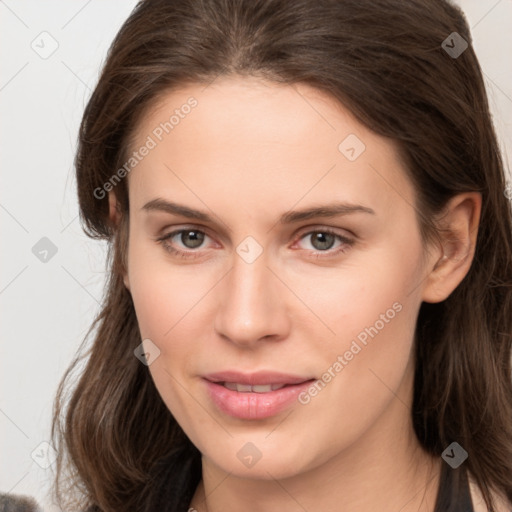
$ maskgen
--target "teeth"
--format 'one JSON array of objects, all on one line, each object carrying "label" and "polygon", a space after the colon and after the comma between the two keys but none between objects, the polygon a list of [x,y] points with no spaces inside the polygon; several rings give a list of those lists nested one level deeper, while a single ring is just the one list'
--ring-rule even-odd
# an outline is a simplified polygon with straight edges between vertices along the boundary
[{"label": "teeth", "polygon": [[265,393],[283,388],[286,384],[278,384],[256,385],[252,386],[247,384],[232,383],[226,382],[222,384],[227,388],[234,391],[243,392],[248,392]]},{"label": "teeth", "polygon": [[268,384],[269,385],[258,385],[252,386],[252,392],[263,393],[272,391],[272,385]]}]

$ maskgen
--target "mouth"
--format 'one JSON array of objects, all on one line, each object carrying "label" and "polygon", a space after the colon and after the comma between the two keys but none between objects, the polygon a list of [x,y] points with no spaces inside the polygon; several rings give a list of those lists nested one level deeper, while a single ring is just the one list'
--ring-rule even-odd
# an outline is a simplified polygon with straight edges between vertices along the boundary
[{"label": "mouth", "polygon": [[223,372],[203,377],[208,396],[215,407],[222,413],[231,417],[247,420],[259,420],[275,416],[296,404],[298,395],[308,387],[316,379],[309,377],[294,376],[273,372],[262,372],[250,374],[244,374],[237,372]]}]

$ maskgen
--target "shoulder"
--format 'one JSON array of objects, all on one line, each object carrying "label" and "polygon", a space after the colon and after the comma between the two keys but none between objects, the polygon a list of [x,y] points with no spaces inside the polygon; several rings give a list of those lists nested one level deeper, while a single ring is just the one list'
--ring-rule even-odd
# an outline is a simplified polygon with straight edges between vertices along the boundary
[{"label": "shoulder", "polygon": [[[485,504],[485,502],[479,486],[477,484],[471,474],[469,474],[468,479],[470,492],[474,510],[474,512],[489,512]],[[495,498],[496,502],[495,501],[496,508],[494,512],[512,512],[512,503],[507,500],[505,496],[496,492],[492,492],[493,497]]]}]

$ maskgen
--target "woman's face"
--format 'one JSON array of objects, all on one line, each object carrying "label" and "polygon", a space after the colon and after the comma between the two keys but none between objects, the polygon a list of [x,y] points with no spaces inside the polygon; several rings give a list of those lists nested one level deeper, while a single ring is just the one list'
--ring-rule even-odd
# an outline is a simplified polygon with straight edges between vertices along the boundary
[{"label": "woman's face", "polygon": [[222,78],[209,85],[191,85],[169,94],[138,126],[129,181],[130,219],[127,283],[132,295],[152,378],[167,407],[208,462],[231,474],[261,478],[281,478],[308,471],[335,457],[361,455],[412,434],[409,409],[413,379],[413,335],[427,271],[417,218],[414,192],[392,142],[370,132],[329,96],[306,85],[283,86],[251,78]]}]

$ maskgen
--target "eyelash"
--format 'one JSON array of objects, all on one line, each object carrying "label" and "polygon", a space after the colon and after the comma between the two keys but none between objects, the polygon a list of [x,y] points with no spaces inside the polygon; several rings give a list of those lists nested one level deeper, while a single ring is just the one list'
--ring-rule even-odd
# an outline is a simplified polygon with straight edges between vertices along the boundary
[{"label": "eyelash", "polygon": [[[316,259],[327,258],[331,258],[336,256],[345,252],[354,244],[354,240],[346,237],[329,228],[321,228],[303,233],[297,240],[301,240],[307,236],[316,233],[329,234],[334,236],[339,239],[342,243],[337,249],[331,249],[323,251],[316,251],[312,252],[311,256]],[[176,235],[184,232],[191,231],[199,232],[208,236],[208,234],[201,230],[192,227],[190,228],[176,230],[156,239],[156,242],[161,244],[167,252],[174,256],[185,259],[198,258],[197,251],[182,251],[171,246],[167,241]]]}]

